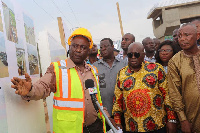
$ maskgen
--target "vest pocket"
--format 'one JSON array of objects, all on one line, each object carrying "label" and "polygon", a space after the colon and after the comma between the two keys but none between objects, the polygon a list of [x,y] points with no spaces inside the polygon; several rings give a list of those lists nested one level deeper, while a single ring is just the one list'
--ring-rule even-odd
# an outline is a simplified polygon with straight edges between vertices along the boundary
[{"label": "vest pocket", "polygon": [[75,124],[77,124],[76,120],[77,118],[77,114],[71,113],[62,112],[58,112],[57,117],[57,122],[58,122],[57,124],[59,132],[57,133],[61,132],[62,133],[75,133],[76,131],[77,125]]}]

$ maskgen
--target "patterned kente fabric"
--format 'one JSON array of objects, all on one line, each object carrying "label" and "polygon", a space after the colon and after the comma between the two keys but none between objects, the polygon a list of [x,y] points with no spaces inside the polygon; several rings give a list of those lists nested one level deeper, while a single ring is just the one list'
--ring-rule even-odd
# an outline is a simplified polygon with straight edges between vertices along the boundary
[{"label": "patterned kente fabric", "polygon": [[116,83],[115,88],[115,92],[114,103],[112,112],[114,116],[115,121],[117,124],[121,124],[121,114],[124,113],[126,128],[127,131],[136,132],[147,132],[157,130],[165,126],[167,121],[176,119],[174,112],[171,107],[171,103],[170,103],[169,99],[166,76],[163,68],[160,64],[154,63],[142,63],[141,69],[137,72],[131,71],[129,67],[127,66],[121,69],[118,74]]}]

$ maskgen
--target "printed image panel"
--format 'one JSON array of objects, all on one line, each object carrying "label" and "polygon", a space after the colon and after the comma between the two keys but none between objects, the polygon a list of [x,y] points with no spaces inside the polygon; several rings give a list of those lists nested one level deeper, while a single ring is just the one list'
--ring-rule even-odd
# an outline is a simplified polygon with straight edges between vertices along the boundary
[{"label": "printed image panel", "polygon": [[66,56],[66,52],[64,47],[58,42],[48,33],[48,40],[50,52],[51,60],[51,62],[56,62],[61,60],[65,60],[67,58]]},{"label": "printed image panel", "polygon": [[23,46],[22,40],[21,42],[19,38],[19,44],[14,45],[16,46],[16,54],[17,60],[18,72],[19,76],[23,75],[27,72],[26,69],[27,71],[26,67],[25,54],[24,44]]},{"label": "printed image panel", "polygon": [[3,28],[2,17],[1,10],[0,12],[0,31],[3,32]]},{"label": "printed image panel", "polygon": [[5,42],[4,37],[2,32],[0,32],[0,78],[8,77],[9,76],[8,69],[7,55],[5,46]]},{"label": "printed image panel", "polygon": [[58,49],[56,50],[50,51],[51,58],[51,62],[56,62],[61,60],[65,60],[67,57],[66,58],[66,53],[64,49]]},{"label": "printed image panel", "polygon": [[26,42],[33,45],[36,45],[35,40],[34,27],[33,20],[25,14],[23,14],[24,21],[24,25],[25,31]]},{"label": "printed image panel", "polygon": [[38,57],[37,59],[37,50],[36,46],[30,45],[32,44],[27,44],[28,57],[29,65],[30,75],[39,74]]},{"label": "printed image panel", "polygon": [[12,2],[11,4],[10,0],[2,0],[2,4],[4,17],[5,24],[6,34],[8,40],[14,42],[14,43],[18,43],[17,31],[16,26],[15,14],[14,12]]}]

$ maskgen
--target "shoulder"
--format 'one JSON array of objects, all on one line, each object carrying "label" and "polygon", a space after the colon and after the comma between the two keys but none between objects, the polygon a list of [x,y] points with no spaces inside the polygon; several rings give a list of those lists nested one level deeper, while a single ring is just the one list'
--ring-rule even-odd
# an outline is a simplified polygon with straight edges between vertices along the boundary
[{"label": "shoulder", "polygon": [[117,63],[117,65],[119,65],[123,67],[127,66],[129,64],[124,60],[120,58],[116,57],[115,58],[115,59]]},{"label": "shoulder", "polygon": [[102,58],[101,60],[100,58],[99,60],[93,63],[93,65],[97,67],[97,66],[103,62]]},{"label": "shoulder", "polygon": [[123,67],[123,68],[119,70],[118,74],[123,73],[121,74],[125,73],[125,72],[128,68],[128,66],[127,66]]},{"label": "shoulder", "polygon": [[144,64],[144,69],[149,72],[153,72],[160,69],[163,69],[162,65],[158,63],[146,62]]},{"label": "shoulder", "polygon": [[180,51],[176,54],[169,60],[168,65],[169,66],[173,64],[177,64],[178,62],[178,65],[181,61],[182,56],[184,55],[183,52],[184,51]]}]

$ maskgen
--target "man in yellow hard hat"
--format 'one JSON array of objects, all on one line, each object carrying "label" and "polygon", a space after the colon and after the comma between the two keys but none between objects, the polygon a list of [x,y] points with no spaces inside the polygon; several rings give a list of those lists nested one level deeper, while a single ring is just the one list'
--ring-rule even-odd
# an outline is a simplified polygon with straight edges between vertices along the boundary
[{"label": "man in yellow hard hat", "polygon": [[51,64],[47,69],[45,75],[36,82],[32,84],[30,76],[28,74],[24,74],[26,79],[22,79],[15,77],[10,81],[13,83],[12,88],[16,89],[15,93],[22,96],[25,100],[37,100],[46,98],[52,92],[54,93],[53,104],[53,132],[56,133],[93,133],[102,133],[106,131],[105,122],[105,118],[103,117],[99,110],[95,110],[95,108],[92,102],[89,92],[85,86],[86,80],[91,79],[94,81],[94,85],[97,89],[97,98],[100,104],[102,103],[99,91],[98,81],[96,75],[97,71],[95,68],[88,65],[84,61],[88,55],[89,51],[93,45],[92,37],[90,33],[87,29],[83,28],[77,28],[71,35],[68,40],[69,48],[69,52],[70,58],[56,62],[51,63]]}]

